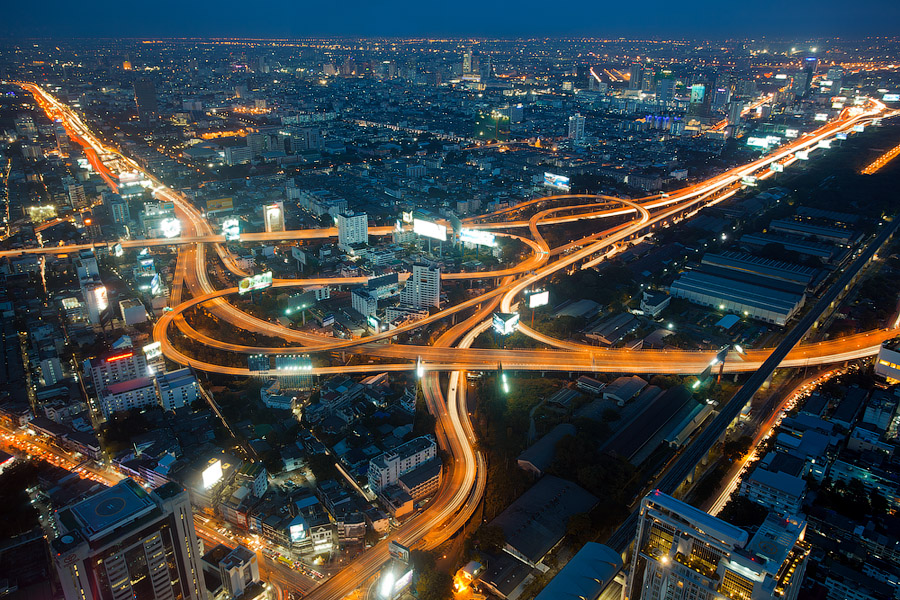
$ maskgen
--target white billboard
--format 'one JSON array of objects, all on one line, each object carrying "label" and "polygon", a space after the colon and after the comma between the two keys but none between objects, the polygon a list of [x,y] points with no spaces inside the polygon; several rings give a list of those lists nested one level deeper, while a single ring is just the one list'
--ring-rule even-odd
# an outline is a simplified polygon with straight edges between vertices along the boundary
[{"label": "white billboard", "polygon": [[105,286],[99,286],[93,289],[94,301],[97,307],[98,313],[106,310],[109,305],[108,298],[107,290]]},{"label": "white billboard", "polygon": [[239,239],[240,235],[240,221],[235,218],[224,219],[222,223],[222,232],[227,242],[228,241],[234,241]]},{"label": "white billboard", "polygon": [[519,322],[519,313],[493,313],[492,325],[495,331],[500,335],[508,335],[512,333],[517,329]]},{"label": "white billboard", "polygon": [[820,140],[818,143],[817,147],[820,148],[826,149],[831,147],[832,140],[828,139],[829,140]]},{"label": "white billboard", "polygon": [[549,291],[545,290],[539,290],[531,293],[528,297],[528,306],[533,309],[539,307],[547,305],[549,302]]},{"label": "white billboard", "polygon": [[770,164],[770,171],[777,173],[783,172],[784,170],[784,165],[778,162],[774,162]]},{"label": "white billboard", "polygon": [[496,247],[496,236],[489,232],[471,229],[460,229],[459,239],[461,243],[467,243],[492,247]]},{"label": "white billboard", "polygon": [[545,172],[544,175],[544,185],[548,187],[569,191],[570,187],[570,178],[561,175]]},{"label": "white billboard", "polygon": [[180,235],[182,230],[181,222],[175,218],[165,218],[160,223],[160,229],[163,237],[168,238],[173,238]]},{"label": "white billboard", "polygon": [[751,176],[743,176],[741,180],[741,184],[753,187],[757,185],[757,179],[755,176]]},{"label": "white billboard", "polygon": [[161,342],[154,342],[143,346],[142,349],[146,359],[149,360],[157,357],[162,355]]},{"label": "white billboard", "polygon": [[799,136],[799,130],[797,129],[786,129],[785,132],[785,136],[788,138],[795,138]]},{"label": "white billboard", "polygon": [[264,212],[264,216],[266,232],[277,232],[284,231],[284,223],[283,204],[279,201],[265,207]]},{"label": "white billboard", "polygon": [[796,154],[796,158],[799,160],[809,160],[809,151],[803,150],[805,151],[797,151]]},{"label": "white billboard", "polygon": [[257,290],[267,288],[272,285],[273,277],[272,271],[268,271],[263,273],[262,273],[240,280],[238,288],[239,294],[243,294]]},{"label": "white billboard", "polygon": [[816,113],[814,117],[815,122],[816,121],[820,121],[824,122],[828,120],[828,116],[827,113]]},{"label": "white billboard", "polygon": [[204,489],[209,489],[219,481],[222,479],[223,475],[222,465],[220,459],[214,459],[202,473],[202,481]]},{"label": "white billboard", "polygon": [[415,218],[413,220],[413,231],[418,235],[442,241],[447,241],[447,229],[445,226],[426,220]]}]

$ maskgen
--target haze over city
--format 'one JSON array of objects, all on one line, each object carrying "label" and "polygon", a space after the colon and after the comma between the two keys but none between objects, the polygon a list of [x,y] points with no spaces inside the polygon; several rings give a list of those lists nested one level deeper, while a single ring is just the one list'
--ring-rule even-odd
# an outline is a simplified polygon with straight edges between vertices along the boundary
[{"label": "haze over city", "polygon": [[894,599],[900,580],[900,251],[897,191],[900,178],[900,6],[867,0],[861,3],[670,4],[416,3],[271,4],[186,3],[9,6],[0,30],[0,596],[66,600],[331,600]]}]

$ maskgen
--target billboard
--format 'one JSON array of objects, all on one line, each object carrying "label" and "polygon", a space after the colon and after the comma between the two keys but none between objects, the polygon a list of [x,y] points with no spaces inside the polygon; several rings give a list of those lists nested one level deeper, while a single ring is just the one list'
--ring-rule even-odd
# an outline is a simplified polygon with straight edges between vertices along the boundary
[{"label": "billboard", "polygon": [[809,151],[803,150],[805,151],[797,151],[796,154],[796,158],[799,160],[809,160]]},{"label": "billboard", "polygon": [[836,135],[836,139],[839,140],[845,140],[849,137],[848,136],[847,132],[837,132]]},{"label": "billboard", "polygon": [[240,221],[235,218],[224,219],[222,223],[222,232],[227,242],[228,241],[234,241],[239,239],[240,235]]},{"label": "billboard", "polygon": [[254,372],[268,371],[270,368],[270,363],[269,356],[261,354],[259,355],[248,355],[248,370]]},{"label": "billboard", "polygon": [[900,94],[896,94],[893,93],[889,94],[884,94],[882,98],[882,101],[887,102],[900,102]]},{"label": "billboard", "polygon": [[747,145],[753,147],[768,148],[769,143],[767,138],[757,137],[747,136]]},{"label": "billboard", "polygon": [[816,121],[820,121],[824,122],[828,120],[828,116],[827,113],[816,113],[814,117],[815,122]]},{"label": "billboard", "polygon": [[413,220],[413,229],[414,233],[426,237],[443,241],[447,241],[447,229],[445,226],[426,220],[415,218]]},{"label": "billboard", "polygon": [[753,187],[757,186],[757,178],[754,176],[750,176],[748,175],[741,178],[741,184]]},{"label": "billboard", "polygon": [[493,313],[492,325],[495,331],[500,335],[508,335],[514,332],[518,326],[519,322],[519,313]]},{"label": "billboard", "polygon": [[408,211],[403,211],[401,215],[403,223],[412,223],[414,220],[413,214],[411,211],[407,212]]},{"label": "billboard", "polygon": [[115,257],[119,257],[123,256],[124,252],[123,247],[121,243],[116,243],[113,247],[113,252],[112,252]]},{"label": "billboard", "polygon": [[460,242],[492,247],[496,247],[496,237],[494,234],[484,231],[469,229],[460,230],[459,238]]},{"label": "billboard", "polygon": [[182,228],[179,220],[175,218],[165,218],[160,223],[160,230],[163,237],[168,238],[173,238],[179,236],[181,233]]},{"label": "billboard", "polygon": [[570,187],[570,178],[561,175],[545,172],[544,175],[544,185],[548,187],[569,191]]},{"label": "billboard", "polygon": [[220,459],[213,459],[202,473],[202,481],[204,489],[209,489],[219,481],[222,479],[223,475],[222,465]]},{"label": "billboard", "polygon": [[275,370],[294,371],[311,371],[313,367],[310,357],[307,355],[296,355],[275,355]]},{"label": "billboard", "polygon": [[268,271],[240,280],[238,288],[239,294],[244,294],[256,290],[268,288],[272,285],[273,275],[271,271]]},{"label": "billboard", "polygon": [[799,136],[799,130],[797,129],[786,129],[785,132],[785,136],[788,138],[795,138]]},{"label": "billboard", "polygon": [[290,524],[289,528],[290,538],[292,543],[296,543],[305,540],[308,536],[308,531],[305,522],[302,517],[298,517],[295,521]]},{"label": "billboard", "polygon": [[852,131],[857,133],[861,133],[865,131],[865,125],[863,124],[857,124],[852,127]]},{"label": "billboard", "polygon": [[325,326],[333,325],[335,322],[335,317],[333,313],[329,313],[322,318],[322,327],[327,327]]},{"label": "billboard", "polygon": [[146,359],[149,360],[158,357],[162,355],[161,346],[161,342],[154,342],[143,346],[142,349]]},{"label": "billboard", "polygon": [[409,562],[409,548],[395,541],[391,541],[389,544],[389,555],[392,557],[405,562]]},{"label": "billboard", "polygon": [[705,85],[701,84],[695,84],[690,87],[690,103],[695,104],[703,102],[705,95]]},{"label": "billboard", "polygon": [[820,140],[818,143],[817,147],[820,148],[826,149],[831,147],[832,140],[828,139],[830,140]]},{"label": "billboard", "polygon": [[283,206],[282,202],[275,202],[275,203],[268,205],[264,209],[264,217],[266,232],[279,232],[284,231],[284,221]]},{"label": "billboard", "polygon": [[778,162],[774,162],[770,164],[770,171],[777,173],[783,172],[784,170],[784,165]]},{"label": "billboard", "polygon": [[108,298],[107,290],[105,286],[96,286],[92,291],[94,297],[94,301],[99,313],[107,309],[109,305]]},{"label": "billboard", "polygon": [[533,309],[539,307],[547,305],[549,302],[549,291],[545,290],[534,290],[528,297],[528,307]]},{"label": "billboard", "polygon": [[206,204],[207,213],[210,214],[218,212],[233,210],[233,199],[230,197],[208,200]]}]

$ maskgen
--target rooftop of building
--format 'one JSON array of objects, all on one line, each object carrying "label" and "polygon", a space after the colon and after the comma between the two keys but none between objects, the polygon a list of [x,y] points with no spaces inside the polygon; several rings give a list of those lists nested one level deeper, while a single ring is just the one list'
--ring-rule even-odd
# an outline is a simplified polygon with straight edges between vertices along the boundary
[{"label": "rooftop of building", "polygon": [[114,383],[107,386],[106,391],[109,394],[120,394],[125,393],[139,389],[153,386],[153,379],[148,377],[141,377],[125,381]]}]

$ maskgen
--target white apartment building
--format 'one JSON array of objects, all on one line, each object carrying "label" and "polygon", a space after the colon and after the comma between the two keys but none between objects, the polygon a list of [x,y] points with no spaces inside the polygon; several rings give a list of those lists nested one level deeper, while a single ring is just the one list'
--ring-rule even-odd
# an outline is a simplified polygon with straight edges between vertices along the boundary
[{"label": "white apartment building", "polygon": [[189,405],[195,401],[199,396],[198,382],[188,367],[167,373],[158,375],[155,380],[160,403],[163,409],[167,411],[173,411],[178,408]]},{"label": "white apartment building", "polygon": [[353,245],[368,244],[368,219],[366,213],[342,212],[336,216],[338,232],[338,247],[345,252],[350,252]]},{"label": "white apartment building", "polygon": [[151,406],[158,405],[158,397],[153,378],[144,377],[112,384],[106,387],[99,395],[99,402],[102,414],[108,419],[113,413]]},{"label": "white apartment building", "polygon": [[417,308],[438,307],[440,302],[441,278],[440,269],[421,264],[414,264],[411,274],[400,294],[400,302]]},{"label": "white apartment building", "polygon": [[379,492],[392,485],[397,484],[402,476],[437,458],[437,447],[435,441],[431,436],[427,435],[413,439],[375,458],[370,461],[368,473],[369,487],[373,492]]}]

